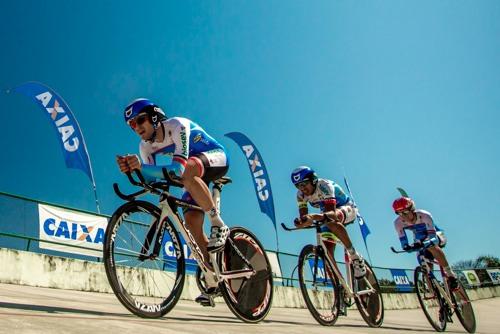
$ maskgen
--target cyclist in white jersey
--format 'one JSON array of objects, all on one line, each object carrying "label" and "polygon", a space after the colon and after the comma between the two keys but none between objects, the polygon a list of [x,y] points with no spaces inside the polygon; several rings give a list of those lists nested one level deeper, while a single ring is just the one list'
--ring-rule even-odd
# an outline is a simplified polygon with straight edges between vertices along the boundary
[{"label": "cyclist in white jersey", "polygon": [[[428,212],[424,210],[416,209],[414,201],[410,198],[406,197],[400,197],[393,202],[393,210],[398,216],[394,222],[394,226],[398,234],[402,249],[409,251],[419,251],[419,254],[423,254],[427,257],[431,259],[435,258],[436,260],[444,269],[449,278],[450,285],[454,290],[458,285],[456,275],[450,267],[442,248],[446,245],[446,239],[443,232],[434,222],[432,215]],[[406,230],[413,231],[414,243],[410,245],[406,234]]]},{"label": "cyclist in white jersey", "polygon": [[208,252],[216,252],[222,250],[230,230],[223,222],[210,194],[208,183],[222,177],[228,170],[228,159],[223,146],[206,133],[199,125],[185,118],[175,117],[168,119],[162,109],[149,100],[141,98],[133,101],[125,109],[124,113],[125,121],[141,139],[140,148],[141,163],[137,155],[118,156],[117,160],[120,170],[124,173],[136,170],[140,170],[148,182],[164,178],[162,168],[166,168],[172,178],[184,185],[185,191],[183,199],[197,204],[207,213],[211,223],[211,232],[209,240],[203,232],[204,213],[196,210],[189,210],[184,212],[185,221],[196,242],[202,251],[205,261],[208,265]]},{"label": "cyclist in white jersey", "polygon": [[[339,185],[330,180],[318,178],[315,172],[310,168],[306,166],[300,166],[293,171],[291,175],[292,183],[297,187],[297,201],[300,217],[295,219],[295,226],[299,228],[310,226],[314,220],[331,220],[322,227],[322,238],[329,241],[325,242],[333,261],[335,242],[337,238],[342,242],[348,252],[353,263],[354,271],[354,276],[359,279],[366,275],[366,269],[363,258],[355,250],[345,227],[344,226],[356,220],[357,210],[348,196]],[[308,214],[308,204],[315,208],[320,208],[321,214]]]}]

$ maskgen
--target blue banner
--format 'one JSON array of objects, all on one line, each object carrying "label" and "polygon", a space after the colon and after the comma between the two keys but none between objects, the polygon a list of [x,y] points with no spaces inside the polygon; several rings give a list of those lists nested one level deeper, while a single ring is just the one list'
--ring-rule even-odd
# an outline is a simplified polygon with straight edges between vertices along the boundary
[{"label": "blue banner", "polygon": [[270,181],[264,162],[261,155],[255,146],[250,140],[250,139],[243,134],[238,132],[231,132],[224,135],[235,141],[240,147],[247,159],[251,175],[254,181],[254,183],[257,199],[259,203],[261,212],[267,215],[272,221],[276,230],[275,213]]},{"label": "blue banner", "polygon": [[[175,252],[175,248],[169,234],[165,233],[162,241],[163,245],[162,249],[163,257],[165,261],[165,269],[177,269],[177,258]],[[183,250],[186,267],[186,271],[195,273],[197,269],[197,261],[192,255],[191,249],[187,245],[182,236],[179,236],[180,240],[181,246]]]},{"label": "blue banner", "polygon": [[69,168],[79,169],[85,172],[95,187],[89,157],[81,131],[75,118],[68,106],[58,94],[50,88],[40,83],[34,82],[27,82],[15,88],[13,90],[30,98],[41,108],[45,111],[59,138],[66,165]]},{"label": "blue banner", "polygon": [[[367,237],[371,232],[363,218],[360,214],[358,209],[357,216],[357,218],[361,232],[365,245],[365,247],[367,247],[366,240]],[[351,191],[347,180],[345,176],[344,178],[344,182],[348,191],[352,201],[354,202],[354,200],[352,197]]]},{"label": "blue banner", "polygon": [[406,274],[406,271],[402,269],[390,269],[393,279],[396,284],[396,290],[402,292],[410,292],[412,291],[412,287],[410,282]]},{"label": "blue banner", "polygon": [[[325,270],[326,270],[323,262],[321,259],[317,259],[317,267],[316,278],[315,283],[319,283],[322,282],[326,286],[330,287],[333,286],[333,282],[331,278],[327,276]],[[311,280],[313,276],[314,278],[314,259],[308,259],[309,266],[311,271]]]}]

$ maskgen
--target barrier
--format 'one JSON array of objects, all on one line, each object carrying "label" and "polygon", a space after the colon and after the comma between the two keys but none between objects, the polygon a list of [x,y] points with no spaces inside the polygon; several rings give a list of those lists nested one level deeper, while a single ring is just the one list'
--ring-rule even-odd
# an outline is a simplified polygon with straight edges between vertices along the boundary
[{"label": "barrier", "polygon": [[[0,248],[0,262],[2,266],[0,273],[0,283],[4,283],[63,289],[97,292],[112,293],[105,272],[103,263],[74,259],[30,252]],[[306,308],[299,288],[276,285],[274,289],[273,307]],[[394,309],[417,308],[418,302],[415,293],[383,293],[385,309]],[[500,286],[468,290],[471,300],[496,297],[500,296]],[[194,300],[199,294],[194,275],[187,275],[181,299]],[[218,298],[217,302],[222,302],[222,299]]]},{"label": "barrier", "polygon": [[[109,219],[109,216],[96,214],[0,192],[0,248],[0,258],[5,269],[0,272],[0,282],[100,292],[111,292],[101,261],[100,254],[93,245],[103,241],[103,228],[102,221]],[[274,305],[278,307],[305,307],[298,286],[296,267],[298,256],[294,254],[266,250],[272,262],[275,288],[275,296]],[[404,290],[412,292],[413,269],[397,269],[372,266],[379,280],[384,296],[386,308],[410,308],[417,307],[418,303],[414,293],[396,293]],[[498,296],[498,288],[500,273],[499,269],[478,270],[480,275],[474,275],[476,268],[459,274],[466,287],[495,286],[491,289],[471,290],[471,299],[487,298]],[[194,299],[199,293],[193,275],[187,275],[185,289],[181,298]],[[81,218],[78,223],[65,221],[61,218],[55,219],[46,214],[41,219],[40,208],[46,211],[51,209],[59,215],[74,214]],[[97,228],[87,226],[85,220],[94,215],[101,223]],[[64,242],[58,242],[56,237],[65,237]],[[85,240],[92,244],[90,248],[85,244]],[[61,249],[66,249],[66,253],[60,253]],[[484,282],[479,276],[488,278]],[[79,243],[70,243],[77,239]],[[87,253],[90,249],[94,253]],[[87,254],[97,254],[92,256]]]}]

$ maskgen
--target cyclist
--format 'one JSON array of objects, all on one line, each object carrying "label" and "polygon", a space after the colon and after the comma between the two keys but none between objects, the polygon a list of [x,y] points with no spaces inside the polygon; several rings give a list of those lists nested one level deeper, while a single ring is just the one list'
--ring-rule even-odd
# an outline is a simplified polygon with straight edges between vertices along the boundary
[{"label": "cyclist", "polygon": [[[394,222],[395,228],[398,234],[402,248],[406,251],[419,251],[419,255],[423,255],[431,259],[436,259],[439,264],[443,267],[445,272],[449,279],[450,287],[455,290],[458,286],[457,277],[451,268],[442,249],[446,244],[446,239],[443,233],[434,222],[432,215],[428,212],[424,210],[416,209],[414,201],[410,198],[406,197],[400,197],[393,202],[393,210],[398,216]],[[414,238],[414,243],[410,245],[406,234],[406,230],[413,230]]]},{"label": "cyclist", "polygon": [[[141,139],[139,147],[142,163],[136,155],[117,156],[117,160],[120,170],[124,173],[136,170],[140,170],[148,182],[164,178],[162,168],[166,168],[171,178],[183,184],[185,190],[182,198],[187,201],[200,206],[208,216],[211,223],[211,231],[209,240],[203,231],[204,213],[196,210],[185,210],[184,215],[186,223],[196,242],[200,247],[206,263],[209,264],[208,252],[216,252],[222,250],[230,230],[222,219],[212,199],[208,186],[209,182],[224,176],[228,170],[228,159],[224,147],[203,130],[199,125],[186,118],[176,117],[168,118],[160,107],[148,99],[140,98],[131,102],[124,110],[124,117],[126,122]],[[216,290],[217,283],[207,280],[207,284]]]},{"label": "cyclist", "polygon": [[[301,166],[292,171],[291,180],[297,189],[297,201],[300,218],[296,218],[294,222],[297,229],[312,225],[313,220],[324,221],[330,221],[322,227],[322,237],[327,240],[326,244],[331,257],[334,261],[334,253],[335,243],[338,238],[346,248],[353,262],[354,274],[356,279],[362,278],[366,273],[366,269],[363,258],[355,250],[347,232],[345,226],[355,220],[357,215],[357,211],[349,197],[338,184],[326,179],[318,178],[314,170],[306,166]],[[312,207],[321,209],[321,214],[308,214],[308,202]]]}]

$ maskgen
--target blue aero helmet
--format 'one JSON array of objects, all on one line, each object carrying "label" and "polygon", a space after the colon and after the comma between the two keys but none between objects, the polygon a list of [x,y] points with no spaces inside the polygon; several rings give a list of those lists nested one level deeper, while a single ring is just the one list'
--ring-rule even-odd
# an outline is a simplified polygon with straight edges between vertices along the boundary
[{"label": "blue aero helmet", "polygon": [[133,101],[125,107],[124,114],[124,118],[126,123],[130,125],[130,121],[142,113],[146,113],[150,118],[151,123],[154,125],[163,120],[166,119],[166,115],[160,107],[148,99],[142,98],[138,98]]},{"label": "blue aero helmet", "polygon": [[309,181],[313,184],[316,184],[317,180],[317,176],[314,170],[307,166],[300,166],[293,170],[293,171],[291,175],[291,180],[294,185],[296,185],[304,181]]}]

